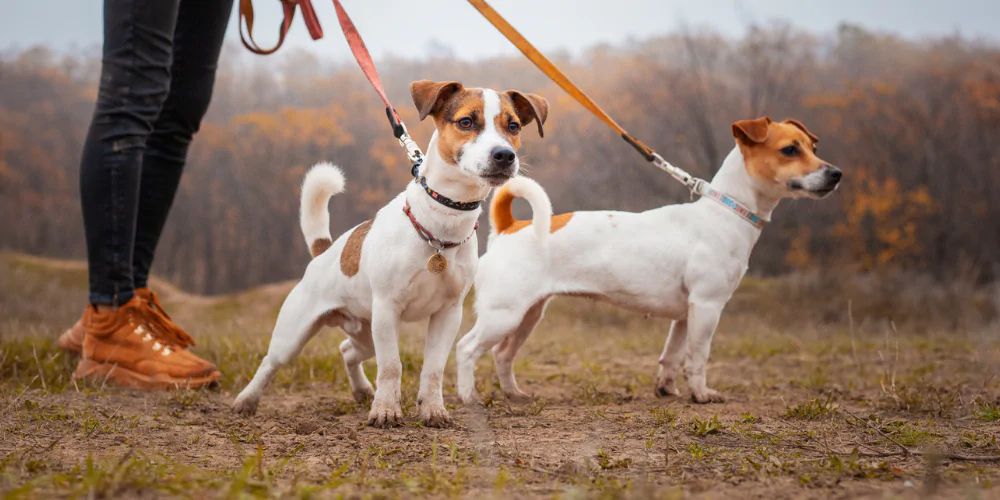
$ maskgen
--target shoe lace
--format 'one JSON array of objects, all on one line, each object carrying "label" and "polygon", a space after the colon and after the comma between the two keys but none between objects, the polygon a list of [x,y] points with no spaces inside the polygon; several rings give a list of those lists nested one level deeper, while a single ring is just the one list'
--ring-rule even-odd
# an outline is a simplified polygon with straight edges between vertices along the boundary
[{"label": "shoe lace", "polygon": [[152,321],[161,327],[156,330],[164,330],[159,332],[163,336],[170,339],[182,349],[195,344],[194,339],[184,331],[175,325],[160,303],[158,296],[155,292],[149,291],[148,309],[152,312]]},{"label": "shoe lace", "polygon": [[135,314],[129,314],[128,319],[129,324],[132,328],[132,334],[140,337],[141,341],[145,343],[152,342],[152,349],[164,356],[168,356],[176,351],[175,343],[170,339],[163,338],[158,330],[150,325],[143,317],[137,318]]}]

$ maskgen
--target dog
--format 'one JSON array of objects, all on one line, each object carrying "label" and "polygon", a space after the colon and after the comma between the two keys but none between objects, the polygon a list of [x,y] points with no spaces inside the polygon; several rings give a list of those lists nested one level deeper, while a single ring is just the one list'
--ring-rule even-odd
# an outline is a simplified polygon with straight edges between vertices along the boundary
[{"label": "dog", "polygon": [[[378,428],[403,424],[400,389],[402,370],[398,349],[398,329],[401,322],[429,321],[418,398],[419,419],[425,426],[442,427],[451,423],[442,398],[443,371],[461,323],[463,299],[471,288],[478,261],[478,244],[475,235],[482,202],[491,191],[517,175],[521,166],[516,151],[520,145],[522,128],[534,121],[541,136],[548,113],[548,101],[535,94],[463,87],[459,82],[436,82],[424,80],[411,83],[410,91],[421,120],[432,116],[436,128],[414,182],[378,212],[374,218],[356,226],[333,242],[329,228],[328,200],[345,188],[341,170],[329,164],[318,164],[305,175],[301,197],[301,228],[314,258],[281,307],[267,353],[252,380],[233,402],[234,411],[247,415],[255,413],[263,391],[278,369],[292,361],[323,326],[341,327],[348,338],[340,344],[353,396],[359,402],[372,401],[367,423]],[[377,364],[376,390],[363,372],[362,362],[374,356]]]},{"label": "dog", "polygon": [[[512,400],[528,398],[516,382],[512,368],[515,355],[540,320],[550,298],[560,295],[583,296],[611,303],[638,312],[670,318],[674,321],[660,359],[655,391],[660,396],[680,396],[675,382],[682,364],[695,403],[721,402],[724,395],[706,385],[706,368],[711,341],[722,312],[747,270],[750,254],[767,219],[782,198],[823,198],[836,190],[843,172],[816,156],[817,137],[798,121],[774,122],[766,117],[732,124],[736,144],[711,182],[711,191],[695,202],[635,213],[608,211],[567,213],[553,217],[549,198],[537,183],[521,176],[494,193],[490,213],[492,229],[486,254],[481,259],[475,280],[477,323],[457,344],[458,394],[464,403],[478,401],[474,377],[475,362],[491,348],[502,392]],[[515,196],[526,199],[534,212],[531,221],[514,220],[510,207]]]}]

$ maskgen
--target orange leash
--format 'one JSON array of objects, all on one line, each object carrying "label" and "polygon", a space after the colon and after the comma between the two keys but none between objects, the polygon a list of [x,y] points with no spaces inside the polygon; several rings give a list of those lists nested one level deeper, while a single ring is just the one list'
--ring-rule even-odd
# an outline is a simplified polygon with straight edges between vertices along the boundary
[{"label": "orange leash", "polygon": [[544,73],[587,109],[616,132],[646,159],[681,182],[696,194],[703,195],[708,183],[700,179],[695,178],[683,170],[668,163],[656,152],[631,135],[612,118],[527,40],[484,0],[467,0],[475,8],[531,61]]},{"label": "orange leash", "polygon": [[654,151],[633,137],[577,86],[547,58],[529,42],[497,12],[483,0],[468,0],[471,4],[530,60],[544,73],[587,109],[620,135],[649,161],[653,161],[653,156]]}]

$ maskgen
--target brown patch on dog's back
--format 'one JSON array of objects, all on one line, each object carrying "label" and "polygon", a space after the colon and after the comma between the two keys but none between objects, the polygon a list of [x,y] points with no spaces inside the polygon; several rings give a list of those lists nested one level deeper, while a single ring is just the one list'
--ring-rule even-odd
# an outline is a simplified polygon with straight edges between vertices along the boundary
[{"label": "brown patch on dog's back", "polygon": [[332,246],[332,241],[327,238],[320,238],[313,241],[310,247],[310,251],[313,258],[318,256],[323,253]]},{"label": "brown patch on dog's back", "polygon": [[360,268],[360,261],[363,244],[366,237],[374,221],[374,218],[358,225],[349,236],[341,255],[340,267],[343,274],[349,278],[357,274]]},{"label": "brown patch on dog's back", "polygon": [[[551,218],[550,234],[562,229],[570,220],[574,213],[572,212],[556,215]],[[532,220],[515,220],[500,232],[503,234],[512,234],[532,225]]]}]

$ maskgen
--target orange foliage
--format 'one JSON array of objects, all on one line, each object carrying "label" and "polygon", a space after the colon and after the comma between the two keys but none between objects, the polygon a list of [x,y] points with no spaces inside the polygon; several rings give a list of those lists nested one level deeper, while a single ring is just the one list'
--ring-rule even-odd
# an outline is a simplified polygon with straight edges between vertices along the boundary
[{"label": "orange foliage", "polygon": [[863,272],[892,265],[916,264],[922,250],[917,237],[918,228],[935,210],[936,205],[924,185],[911,190],[904,190],[895,179],[878,180],[863,168],[852,173],[852,189],[843,193],[845,211],[843,219],[834,225],[833,233],[851,252],[852,260]]}]

